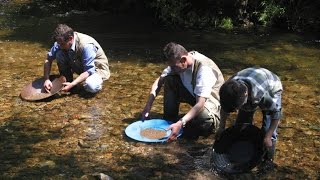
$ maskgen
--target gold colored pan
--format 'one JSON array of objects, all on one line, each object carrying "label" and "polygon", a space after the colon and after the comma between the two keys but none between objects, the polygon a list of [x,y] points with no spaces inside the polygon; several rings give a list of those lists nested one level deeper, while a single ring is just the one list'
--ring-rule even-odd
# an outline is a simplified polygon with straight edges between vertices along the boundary
[{"label": "gold colored pan", "polygon": [[49,93],[48,93],[43,89],[44,79],[43,77],[35,80],[33,82],[26,85],[25,85],[20,94],[21,98],[28,101],[35,101],[44,99],[52,96],[58,92],[63,88],[63,83],[66,82],[66,78],[64,76],[54,75],[50,75],[50,79],[52,82],[52,87]]}]

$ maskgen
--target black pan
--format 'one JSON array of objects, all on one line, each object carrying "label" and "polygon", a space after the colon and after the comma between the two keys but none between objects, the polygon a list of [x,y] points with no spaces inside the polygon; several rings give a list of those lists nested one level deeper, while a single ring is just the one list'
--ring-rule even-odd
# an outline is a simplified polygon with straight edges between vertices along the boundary
[{"label": "black pan", "polygon": [[220,139],[215,141],[213,148],[212,161],[215,168],[225,173],[242,173],[250,171],[253,168],[260,163],[265,152],[265,149],[263,143],[264,134],[262,130],[254,125],[248,124],[242,124],[240,125],[236,125],[228,128],[221,134]]}]

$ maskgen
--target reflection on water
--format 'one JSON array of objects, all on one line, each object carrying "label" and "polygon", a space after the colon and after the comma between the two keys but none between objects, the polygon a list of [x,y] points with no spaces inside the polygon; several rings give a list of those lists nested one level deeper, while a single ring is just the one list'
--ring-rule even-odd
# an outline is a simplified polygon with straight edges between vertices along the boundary
[{"label": "reflection on water", "polygon": [[[264,175],[249,174],[233,176],[230,179],[252,179],[256,178],[267,179],[317,179],[319,175],[320,123],[319,116],[320,108],[319,73],[320,55],[319,44],[313,39],[290,34],[276,33],[259,35],[247,34],[226,34],[214,32],[182,32],[165,30],[146,17],[137,17],[113,16],[106,14],[91,13],[90,16],[74,13],[67,16],[45,16],[41,18],[34,16],[14,16],[4,11],[2,6],[0,21],[0,69],[2,77],[0,83],[0,174],[1,179],[14,178],[51,178],[55,179],[88,178],[100,173],[108,174],[116,179],[184,178],[193,179],[219,179],[218,175],[210,171],[210,153],[213,137],[190,142],[183,139],[169,144],[146,144],[133,141],[125,136],[124,130],[127,125],[137,120],[146,100],[151,84],[165,66],[161,62],[161,50],[164,44],[170,41],[180,42],[189,49],[195,49],[211,57],[215,57],[226,78],[243,68],[255,65],[266,67],[278,74],[282,79],[285,90],[283,96],[284,117],[279,128],[279,139],[275,161],[278,166],[274,171]],[[105,84],[102,91],[94,97],[89,97],[81,91],[77,94],[67,95],[56,95],[46,101],[36,102],[22,101],[19,96],[22,87],[36,78],[41,77],[43,72],[43,63],[46,52],[50,46],[50,34],[57,22],[65,22],[75,29],[93,36],[100,42],[109,57],[112,76]],[[151,116],[156,118],[162,115],[162,95],[154,104]],[[54,64],[53,73],[58,73],[57,68]],[[188,106],[183,106],[182,111],[186,110]],[[258,119],[262,114],[256,114]]]}]

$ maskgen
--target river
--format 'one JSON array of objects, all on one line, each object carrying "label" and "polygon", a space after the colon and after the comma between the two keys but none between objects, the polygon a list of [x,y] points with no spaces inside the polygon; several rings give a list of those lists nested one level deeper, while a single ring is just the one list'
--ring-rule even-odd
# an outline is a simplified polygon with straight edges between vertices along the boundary
[{"label": "river", "polygon": [[[214,139],[213,135],[193,141],[182,139],[172,143],[150,144],[133,141],[125,135],[124,130],[130,123],[137,121],[147,99],[150,87],[165,66],[161,61],[161,50],[166,43],[172,41],[179,42],[189,50],[196,50],[208,56],[216,59],[216,63],[221,69],[226,79],[237,71],[250,66],[259,66],[267,68],[279,75],[284,85],[283,102],[283,116],[279,128],[279,136],[275,161],[277,165],[274,171],[262,175],[251,173],[227,177],[231,179],[319,179],[320,155],[320,75],[319,71],[320,59],[320,43],[316,36],[276,31],[248,33],[232,32],[171,30],[162,26],[150,17],[134,15],[112,15],[108,13],[73,11],[66,13],[51,14],[41,13],[41,8],[35,10],[26,8],[27,1],[18,1],[13,5],[4,0],[1,4],[0,19],[0,69],[1,73],[0,90],[0,179],[91,179],[102,173],[117,179],[224,179],[210,170],[210,152]],[[111,76],[97,96],[90,97],[83,93],[68,95],[57,95],[44,101],[30,102],[22,100],[19,95],[24,86],[43,75],[43,62],[52,43],[50,39],[51,33],[58,23],[66,23],[77,31],[91,35],[100,43],[109,59]],[[162,97],[161,93],[153,105],[151,117],[160,118],[162,114]],[[257,113],[255,125],[260,126],[261,113]],[[55,63],[51,73],[59,73]],[[185,112],[189,106],[183,105],[180,112]],[[234,114],[230,119],[230,125]]]}]

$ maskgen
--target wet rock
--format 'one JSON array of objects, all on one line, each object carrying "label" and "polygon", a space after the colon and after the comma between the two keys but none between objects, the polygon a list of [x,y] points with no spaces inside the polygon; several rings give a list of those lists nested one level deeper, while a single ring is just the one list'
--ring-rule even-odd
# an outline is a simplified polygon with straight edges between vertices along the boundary
[{"label": "wet rock", "polygon": [[97,176],[100,180],[112,180],[114,179],[109,176],[105,174],[101,173]]},{"label": "wet rock", "polygon": [[80,120],[85,119],[89,119],[93,116],[90,114],[83,114],[79,116],[79,118]]},{"label": "wet rock", "polygon": [[110,146],[107,144],[101,144],[99,148],[102,150],[105,150],[109,148]]},{"label": "wet rock", "polygon": [[320,140],[314,140],[314,147],[319,148],[320,148]]},{"label": "wet rock", "polygon": [[79,140],[78,141],[78,146],[81,148],[90,148],[91,147],[90,144],[87,143],[81,139]]},{"label": "wet rock", "polygon": [[42,162],[38,165],[41,167],[47,167],[52,168],[56,167],[56,163],[53,161],[47,160],[49,161]]},{"label": "wet rock", "polygon": [[93,126],[88,128],[86,131],[86,138],[84,139],[92,141],[95,140],[99,139],[103,134],[104,130],[105,129],[101,126],[99,125],[93,125]]},{"label": "wet rock", "polygon": [[85,175],[80,178],[82,180],[113,180],[113,178],[108,175],[107,175],[103,173],[95,173],[91,175]]},{"label": "wet rock", "polygon": [[221,178],[217,175],[216,175],[212,172],[200,171],[202,172],[197,172],[192,175],[191,174],[192,179],[203,180],[213,180],[211,179],[219,180],[223,178]]}]

